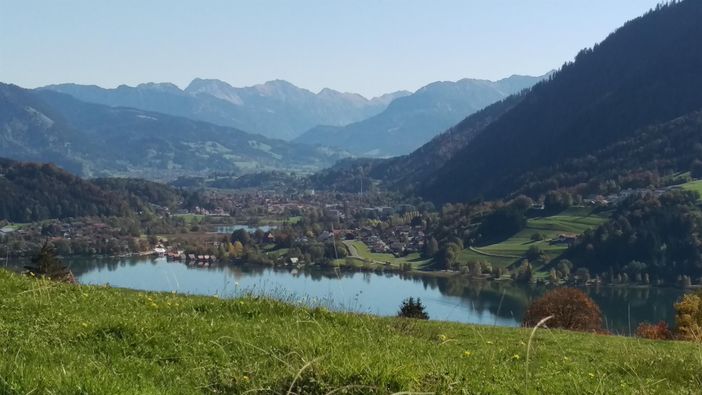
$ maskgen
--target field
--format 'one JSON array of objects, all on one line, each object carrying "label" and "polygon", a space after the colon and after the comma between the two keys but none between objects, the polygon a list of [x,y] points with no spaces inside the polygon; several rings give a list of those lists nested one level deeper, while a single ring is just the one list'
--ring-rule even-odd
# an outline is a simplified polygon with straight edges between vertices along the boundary
[{"label": "field", "polygon": [[99,287],[59,285],[0,271],[0,394],[58,393],[85,394],[388,394],[411,393],[462,394],[472,393],[509,394],[576,394],[589,393],[694,394],[702,388],[702,345],[693,343],[644,341],[638,339],[538,329],[528,350],[530,330],[474,326],[335,313],[322,308],[305,308],[266,299],[245,298],[233,300],[140,292]]},{"label": "field", "polygon": [[[479,260],[489,260],[493,265],[508,266],[521,258],[531,246],[535,245],[541,248],[550,258],[554,258],[561,254],[568,247],[564,244],[551,244],[550,240],[556,238],[561,234],[580,234],[603,223],[607,220],[607,214],[593,212],[593,208],[581,207],[574,207],[556,215],[543,217],[536,217],[528,219],[526,228],[513,236],[501,242],[489,245],[476,247],[472,249],[465,249],[459,257],[460,261]],[[544,240],[534,242],[531,238],[534,233],[539,233],[544,236]]]},{"label": "field", "polygon": [[419,253],[412,253],[402,257],[396,257],[392,254],[388,253],[375,253],[371,252],[366,244],[361,241],[354,240],[352,241],[343,241],[349,251],[351,256],[356,256],[360,258],[364,261],[370,263],[389,264],[393,266],[400,266],[400,264],[407,263],[411,264],[413,268],[420,269],[431,261],[427,259],[422,259]]},{"label": "field", "polygon": [[684,189],[698,192],[702,197],[702,180],[696,180],[698,181],[693,181],[679,185]]}]

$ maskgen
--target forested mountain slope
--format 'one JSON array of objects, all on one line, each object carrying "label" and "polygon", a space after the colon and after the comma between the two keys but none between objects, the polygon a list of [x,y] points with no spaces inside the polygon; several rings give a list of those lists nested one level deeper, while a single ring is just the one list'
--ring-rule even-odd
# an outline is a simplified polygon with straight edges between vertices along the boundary
[{"label": "forested mountain slope", "polygon": [[517,104],[477,134],[471,143],[460,150],[438,171],[423,179],[414,179],[422,196],[438,201],[459,201],[479,196],[499,198],[519,188],[525,174],[536,169],[555,166],[572,158],[585,155],[604,148],[613,142],[632,137],[646,126],[665,122],[702,108],[702,2],[688,0],[663,6],[626,24],[592,49],[583,50],[572,63],[567,64],[547,81],[537,85]]}]

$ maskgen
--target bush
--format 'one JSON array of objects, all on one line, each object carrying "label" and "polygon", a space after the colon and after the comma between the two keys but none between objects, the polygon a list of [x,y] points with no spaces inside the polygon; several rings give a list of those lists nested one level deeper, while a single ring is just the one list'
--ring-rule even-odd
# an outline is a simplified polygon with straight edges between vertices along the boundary
[{"label": "bush", "polygon": [[397,315],[398,317],[419,319],[428,320],[430,316],[426,313],[425,308],[422,304],[420,298],[415,299],[411,297],[402,302],[401,308]]},{"label": "bush", "polygon": [[673,338],[673,335],[671,331],[668,326],[668,323],[664,321],[660,321],[660,322],[656,324],[652,324],[645,322],[641,323],[638,327],[636,331],[636,337],[647,339],[656,340],[669,340]]},{"label": "bush", "polygon": [[675,304],[676,316],[676,330],[677,334],[681,339],[688,340],[702,341],[702,292],[698,292],[694,294],[687,294],[683,295],[679,302]]},{"label": "bush", "polygon": [[552,328],[560,328],[577,331],[602,331],[602,315],[600,310],[596,303],[582,291],[571,288],[558,288],[548,292],[544,296],[531,303],[527,310],[523,321],[523,325],[529,327],[535,326],[542,319],[549,316],[554,316],[545,325]]}]

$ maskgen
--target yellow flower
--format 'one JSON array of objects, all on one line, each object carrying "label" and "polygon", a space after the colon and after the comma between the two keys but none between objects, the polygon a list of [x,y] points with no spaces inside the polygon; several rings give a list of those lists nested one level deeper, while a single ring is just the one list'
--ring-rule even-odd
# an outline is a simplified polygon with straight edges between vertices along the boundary
[{"label": "yellow flower", "polygon": [[495,344],[493,342],[493,341],[488,340],[488,341],[485,342],[489,345]]},{"label": "yellow flower", "polygon": [[511,359],[518,360],[521,358],[519,354],[515,354],[511,357],[513,358]]},{"label": "yellow flower", "polygon": [[247,376],[245,374],[242,378],[243,381],[245,382],[249,382],[250,380],[251,379]]},{"label": "yellow flower", "polygon": [[593,373],[588,373],[588,375],[592,378],[596,377],[595,376],[595,374]]},{"label": "yellow flower", "polygon": [[464,357],[470,357],[472,353],[469,351],[464,351],[463,354]]},{"label": "yellow flower", "polygon": [[88,324],[84,322],[80,324],[82,325],[82,326],[87,328],[88,326]]}]

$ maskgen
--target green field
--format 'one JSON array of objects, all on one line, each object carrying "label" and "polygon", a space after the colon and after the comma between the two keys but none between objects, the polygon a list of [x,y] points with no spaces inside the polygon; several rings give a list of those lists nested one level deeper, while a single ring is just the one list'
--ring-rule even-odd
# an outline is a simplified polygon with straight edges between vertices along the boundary
[{"label": "green field", "polygon": [[323,308],[303,308],[266,299],[245,298],[233,300],[131,291],[99,287],[60,285],[0,271],[0,394],[420,394],[606,394],[695,394],[702,388],[702,344],[675,342],[655,342],[621,337],[572,333],[538,329],[528,352],[530,330],[418,321],[329,312]]},{"label": "green field", "polygon": [[[563,233],[580,234],[607,221],[607,213],[594,213],[592,208],[582,207],[573,207],[556,215],[543,217],[536,217],[528,219],[526,227],[518,233],[511,237],[498,243],[476,247],[472,250],[464,249],[459,257],[461,261],[480,260],[487,260],[494,265],[507,266],[519,260],[531,246],[535,245],[539,247],[551,258],[555,258],[567,249],[566,245],[552,245],[549,241]],[[532,241],[531,236],[535,233],[540,233],[546,237],[541,241]]]},{"label": "green field", "polygon": [[693,181],[679,185],[684,189],[698,192],[702,197],[702,180],[696,180],[698,181]]},{"label": "green field", "polygon": [[[375,253],[371,252],[366,244],[358,240],[357,240],[343,242],[348,246],[352,246],[357,252],[358,256],[366,262],[388,264],[399,267],[400,264],[407,263],[411,264],[413,268],[418,269],[423,267],[430,263],[430,259],[422,259],[419,253],[412,253],[402,257],[396,257],[392,254],[386,253]],[[352,247],[348,247],[349,250]]]}]

